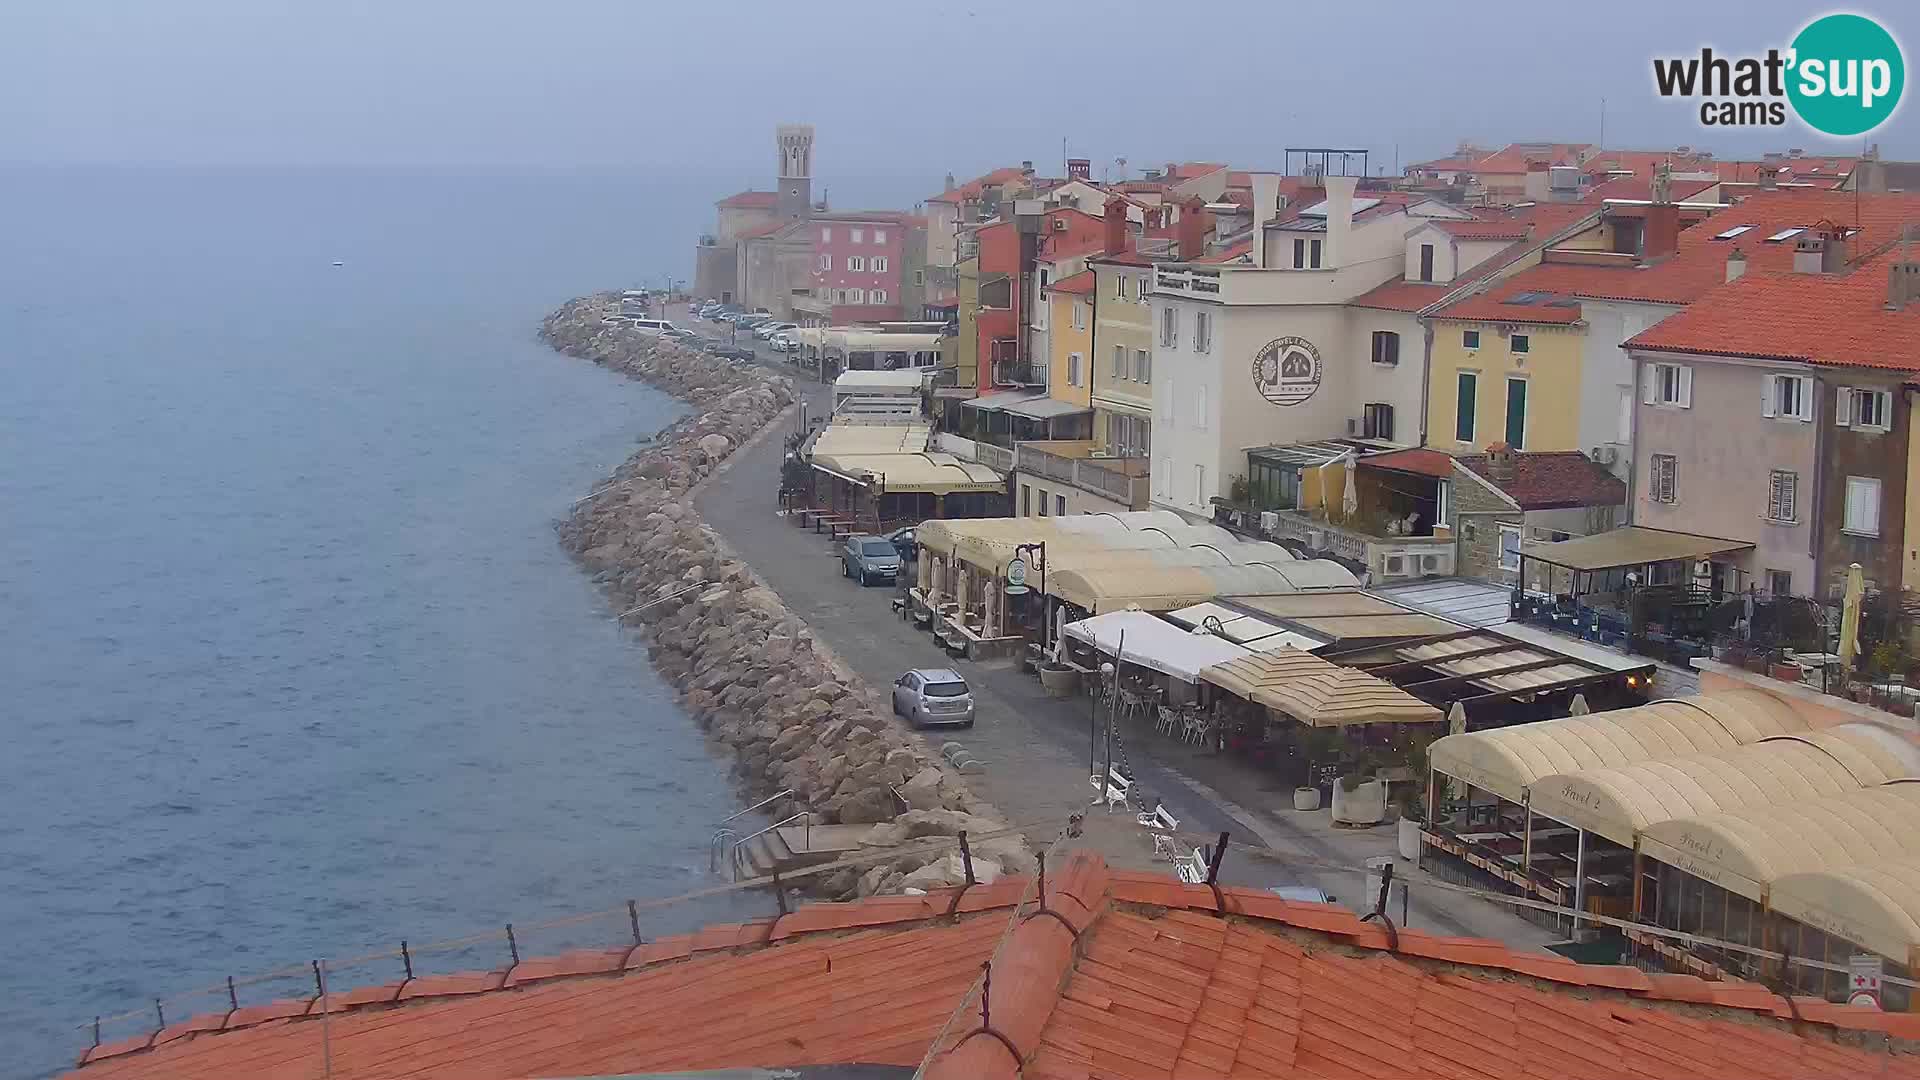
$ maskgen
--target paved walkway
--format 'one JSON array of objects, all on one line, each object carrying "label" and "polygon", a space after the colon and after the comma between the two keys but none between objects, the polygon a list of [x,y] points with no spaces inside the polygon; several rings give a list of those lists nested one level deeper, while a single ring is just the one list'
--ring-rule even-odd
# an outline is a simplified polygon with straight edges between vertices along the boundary
[{"label": "paved walkway", "polygon": [[[841,658],[875,686],[886,687],[902,672],[913,667],[955,667],[970,682],[979,707],[974,730],[928,734],[929,742],[962,741],[987,768],[968,782],[1016,823],[1034,823],[1033,840],[1048,842],[1071,810],[1084,807],[1091,797],[1089,758],[1095,723],[1087,698],[1053,699],[1013,662],[953,661],[924,633],[890,611],[891,589],[858,586],[842,576],[827,538],[792,526],[778,511],[776,495],[783,434],[792,427],[791,415],[731,457],[725,470],[707,482],[697,499],[700,514],[727,542]],[[1359,868],[1369,857],[1394,854],[1393,829],[1335,830],[1326,811],[1304,815],[1291,810],[1291,787],[1241,762],[1159,737],[1143,721],[1118,728],[1137,788],[1163,801],[1187,834],[1233,834],[1221,880],[1246,886],[1317,885],[1348,906],[1364,910],[1360,872],[1327,872],[1300,864],[1307,861]],[[1557,937],[1489,902],[1418,886],[1425,876],[1401,861],[1395,872],[1412,880],[1411,926],[1433,932],[1495,938],[1516,947],[1538,947]],[[1117,865],[1167,869],[1153,860],[1150,840],[1129,812],[1090,811],[1084,841]],[[798,389],[815,416],[830,408],[830,389],[799,375]],[[763,349],[771,366],[794,370]]]}]

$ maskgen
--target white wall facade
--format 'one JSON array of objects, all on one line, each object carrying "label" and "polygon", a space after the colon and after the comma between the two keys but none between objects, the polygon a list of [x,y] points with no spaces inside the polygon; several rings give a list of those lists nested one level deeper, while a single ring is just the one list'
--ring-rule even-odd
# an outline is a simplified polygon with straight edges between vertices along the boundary
[{"label": "white wall facade", "polygon": [[1595,448],[1612,447],[1615,459],[1609,470],[1625,479],[1631,473],[1634,454],[1631,443],[1632,417],[1637,398],[1635,363],[1621,344],[1681,309],[1677,306],[1628,301],[1581,301],[1581,315],[1587,326],[1582,344],[1578,447],[1591,454]]}]

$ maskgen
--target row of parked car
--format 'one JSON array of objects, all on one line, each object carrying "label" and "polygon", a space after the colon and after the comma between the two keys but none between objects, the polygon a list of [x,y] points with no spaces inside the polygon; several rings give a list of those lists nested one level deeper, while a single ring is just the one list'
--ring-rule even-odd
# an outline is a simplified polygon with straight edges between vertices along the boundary
[{"label": "row of parked car", "polygon": [[799,344],[790,332],[798,329],[797,324],[781,320],[765,312],[746,312],[734,306],[713,301],[708,301],[694,307],[692,311],[697,316],[710,321],[750,331],[756,338],[768,342],[773,349],[780,352],[798,351]]},{"label": "row of parked car", "polygon": [[[915,728],[942,726],[974,727],[976,711],[971,689],[963,676],[952,668],[914,668],[896,678],[892,691],[892,710]],[[839,561],[842,574],[865,586],[876,580],[889,584],[897,583],[905,565],[917,556],[918,547],[914,527],[908,526],[883,536],[857,533],[846,538],[841,547]]]}]

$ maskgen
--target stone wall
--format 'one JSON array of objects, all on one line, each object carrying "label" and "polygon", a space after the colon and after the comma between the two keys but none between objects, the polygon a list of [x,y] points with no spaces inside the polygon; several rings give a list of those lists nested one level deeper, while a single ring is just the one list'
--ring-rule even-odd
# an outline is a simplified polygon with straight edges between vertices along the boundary
[{"label": "stone wall", "polygon": [[1499,568],[1500,524],[1520,525],[1523,515],[1507,500],[1485,485],[1464,477],[1457,477],[1453,483],[1453,508],[1456,543],[1456,571],[1457,575],[1511,586],[1517,579],[1517,574]]},{"label": "stone wall", "polygon": [[[787,788],[794,793],[769,808],[776,818],[807,810],[817,823],[876,824],[870,843],[880,846],[965,830],[975,837],[1007,828],[1005,820],[892,717],[888,699],[842,665],[695,513],[692,495],[698,484],[795,401],[791,380],[753,364],[727,361],[604,322],[618,304],[614,293],[571,301],[545,319],[541,334],[554,348],[661,387],[688,403],[694,410],[628,459],[559,525],[561,539],[644,636],[658,673],[681,693],[687,712],[732,756],[748,802]],[[905,854],[860,874],[848,869],[817,882],[816,892],[835,897],[946,883],[948,860]],[[980,873],[1030,873],[1034,860],[1022,837],[1014,834],[973,844]]]}]

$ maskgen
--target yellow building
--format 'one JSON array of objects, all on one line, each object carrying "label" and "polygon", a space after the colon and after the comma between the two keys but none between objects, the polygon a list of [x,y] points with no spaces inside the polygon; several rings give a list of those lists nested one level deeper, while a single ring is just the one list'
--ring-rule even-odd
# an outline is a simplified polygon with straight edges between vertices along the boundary
[{"label": "yellow building", "polygon": [[1115,457],[1149,456],[1153,407],[1152,364],[1154,337],[1149,304],[1151,261],[1132,251],[1096,257],[1088,262],[1095,279],[1091,296],[1093,335],[1090,355],[1090,402],[1094,412],[1092,437],[1101,452]]},{"label": "yellow building", "polygon": [[1583,451],[1581,436],[1582,365],[1587,325],[1581,321],[1579,305],[1556,306],[1552,300],[1508,285],[1489,295],[1470,297],[1429,316],[1432,336],[1426,446],[1454,454],[1477,452],[1498,441],[1522,451]]},{"label": "yellow building", "polygon": [[1093,355],[1093,292],[1096,278],[1093,272],[1084,270],[1052,284],[1045,290],[1049,325],[1049,397],[1084,409],[1091,408],[1091,362]]}]

